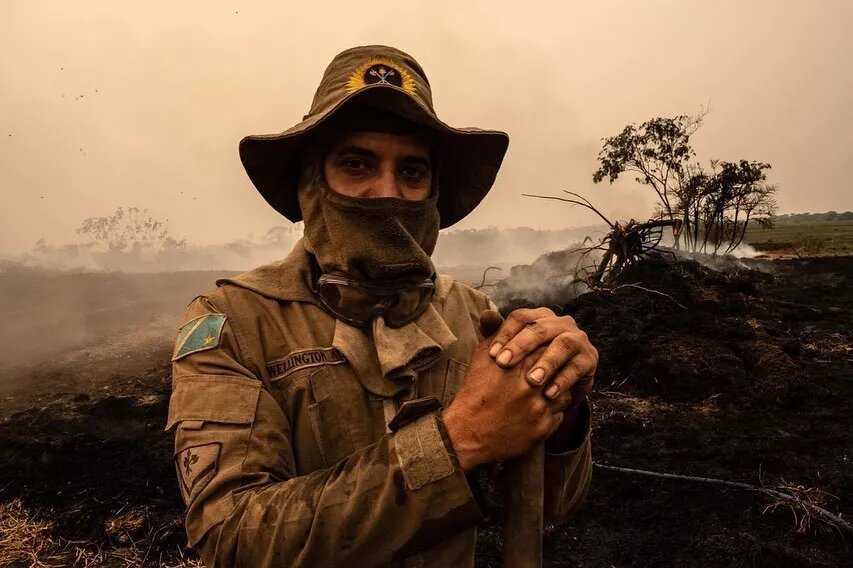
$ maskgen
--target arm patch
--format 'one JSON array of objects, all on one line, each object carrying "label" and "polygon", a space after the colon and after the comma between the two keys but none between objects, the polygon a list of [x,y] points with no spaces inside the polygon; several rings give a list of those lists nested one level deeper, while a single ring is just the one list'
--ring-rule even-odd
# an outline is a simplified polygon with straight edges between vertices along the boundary
[{"label": "arm patch", "polygon": [[180,488],[186,504],[190,504],[194,497],[198,495],[215,475],[218,471],[219,461],[222,446],[222,442],[212,442],[186,448],[175,455],[174,459],[180,484]]},{"label": "arm patch", "polygon": [[186,323],[180,328],[173,353],[172,361],[176,361],[189,354],[210,349],[216,348],[219,344],[226,317],[224,314],[206,314],[193,319]]}]

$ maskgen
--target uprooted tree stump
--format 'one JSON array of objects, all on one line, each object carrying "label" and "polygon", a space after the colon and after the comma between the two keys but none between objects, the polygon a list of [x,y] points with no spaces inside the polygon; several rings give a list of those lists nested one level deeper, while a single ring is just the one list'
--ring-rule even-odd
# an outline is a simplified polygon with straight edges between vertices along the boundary
[{"label": "uprooted tree stump", "polygon": [[662,240],[664,228],[671,227],[675,236],[681,231],[682,220],[651,219],[645,222],[638,222],[632,219],[626,223],[612,222],[585,198],[576,193],[563,191],[577,199],[548,196],[522,194],[528,197],[557,200],[585,207],[593,211],[609,225],[610,231],[595,245],[577,250],[583,253],[582,259],[594,251],[602,251],[602,259],[596,264],[581,268],[580,272],[593,270],[588,276],[577,278],[593,289],[613,280],[627,267],[637,262],[640,258],[653,252]]},{"label": "uprooted tree stump", "polygon": [[652,252],[657,247],[661,240],[664,227],[672,227],[676,230],[680,225],[681,221],[663,220],[652,220],[642,223],[637,222],[632,219],[624,225],[616,221],[611,227],[611,232],[606,235],[598,245],[605,248],[603,256],[594,273],[587,278],[588,283],[593,287],[600,285],[606,276],[608,281],[618,276],[624,268],[636,262],[639,258]]}]

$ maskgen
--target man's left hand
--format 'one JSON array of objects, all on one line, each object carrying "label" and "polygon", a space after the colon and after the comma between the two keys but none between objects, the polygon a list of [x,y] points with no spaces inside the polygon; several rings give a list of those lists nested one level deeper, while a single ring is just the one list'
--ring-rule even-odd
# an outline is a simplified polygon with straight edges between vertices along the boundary
[{"label": "man's left hand", "polygon": [[526,376],[528,383],[535,388],[543,387],[542,395],[559,409],[576,409],[591,391],[598,360],[598,352],[590,342],[586,333],[579,329],[574,319],[569,316],[558,316],[548,308],[517,309],[511,313],[493,338],[489,353],[499,365],[505,368],[513,367],[538,348],[547,344],[547,347]]}]

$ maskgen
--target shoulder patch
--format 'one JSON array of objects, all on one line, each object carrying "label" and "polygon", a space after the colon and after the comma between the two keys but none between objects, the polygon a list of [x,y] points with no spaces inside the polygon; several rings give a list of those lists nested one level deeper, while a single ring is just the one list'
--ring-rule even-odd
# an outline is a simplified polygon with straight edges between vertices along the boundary
[{"label": "shoulder patch", "polygon": [[189,354],[215,348],[219,345],[221,334],[226,318],[225,314],[206,314],[193,319],[186,323],[180,328],[176,342],[172,361],[176,361]]}]

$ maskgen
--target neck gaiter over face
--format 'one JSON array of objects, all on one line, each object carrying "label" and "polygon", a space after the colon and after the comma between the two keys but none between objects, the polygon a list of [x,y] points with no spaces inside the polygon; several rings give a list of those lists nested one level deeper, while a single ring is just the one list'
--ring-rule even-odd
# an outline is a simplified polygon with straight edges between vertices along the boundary
[{"label": "neck gaiter over face", "polygon": [[326,186],[320,164],[316,162],[304,170],[299,189],[298,197],[305,225],[304,241],[306,249],[314,255],[323,273],[330,274],[341,274],[370,283],[379,283],[422,280],[433,276],[435,270],[430,256],[437,242],[439,223],[436,193],[426,200],[412,201],[399,198],[356,198],[337,193]]}]

